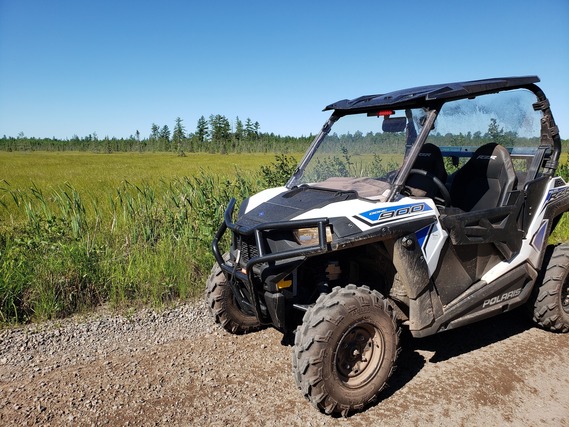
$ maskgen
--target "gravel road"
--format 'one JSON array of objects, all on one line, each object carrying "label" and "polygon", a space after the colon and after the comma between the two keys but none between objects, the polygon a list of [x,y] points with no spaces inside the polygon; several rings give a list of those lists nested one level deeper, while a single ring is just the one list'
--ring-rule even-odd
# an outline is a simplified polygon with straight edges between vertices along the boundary
[{"label": "gravel road", "polygon": [[89,316],[0,331],[0,426],[42,425],[156,425],[227,426],[231,425],[302,426],[462,426],[569,426],[569,336],[541,331],[527,321],[523,311],[517,311],[474,325],[428,338],[414,340],[405,336],[397,370],[379,404],[348,418],[334,418],[321,414],[307,402],[296,388],[291,371],[291,348],[281,344],[281,334],[271,328],[244,336],[231,336],[212,322],[203,303],[191,303],[158,313],[148,310],[138,311],[129,316],[117,316],[103,311]]}]

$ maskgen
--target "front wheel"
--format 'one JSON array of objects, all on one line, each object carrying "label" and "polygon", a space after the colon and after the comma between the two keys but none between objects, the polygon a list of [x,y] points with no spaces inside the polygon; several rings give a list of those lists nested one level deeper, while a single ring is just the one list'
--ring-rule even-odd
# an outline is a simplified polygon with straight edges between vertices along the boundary
[{"label": "front wheel", "polygon": [[349,285],[345,288],[335,287],[330,294],[320,296],[315,305],[307,311],[296,334],[293,352],[293,369],[297,385],[309,401],[320,410],[328,414],[340,414],[346,417],[350,411],[358,411],[376,400],[379,393],[385,386],[395,367],[395,361],[399,352],[399,331],[393,309],[381,294],[364,286]]},{"label": "front wheel", "polygon": [[552,331],[565,333],[569,332],[569,244],[562,244],[554,248],[550,256],[546,256],[543,267],[541,267],[546,269],[542,279],[534,293],[533,304],[533,320],[541,327]]},{"label": "front wheel", "polygon": [[[206,283],[206,300],[209,310],[216,322],[221,324],[224,329],[233,334],[243,334],[259,330],[261,326],[259,321],[254,314],[245,312],[239,305],[236,299],[232,289],[219,265],[216,263],[212,269],[211,273]],[[224,254],[224,260],[229,259],[229,254]]]}]

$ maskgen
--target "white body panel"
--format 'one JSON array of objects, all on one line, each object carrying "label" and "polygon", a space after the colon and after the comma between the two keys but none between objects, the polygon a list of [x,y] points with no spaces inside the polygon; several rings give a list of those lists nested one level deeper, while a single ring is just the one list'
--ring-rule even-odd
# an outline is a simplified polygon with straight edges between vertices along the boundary
[{"label": "white body panel", "polygon": [[[555,187],[555,179],[551,179],[547,191],[544,195],[540,204],[540,208],[535,215],[527,231],[526,237],[522,242],[522,246],[518,255],[508,262],[503,261],[499,263],[486,273],[481,279],[489,283],[500,277],[506,272],[528,260],[536,259],[547,243],[545,239],[539,237],[544,233],[547,226],[547,222],[544,218],[546,204],[555,197],[555,195],[568,190],[569,186],[565,185],[560,187]],[[533,267],[539,268],[538,265]]]},{"label": "white body panel", "polygon": [[[323,207],[309,210],[291,219],[300,220],[316,218],[332,218],[345,217],[349,219],[363,232],[379,227],[395,225],[411,220],[433,217],[432,223],[422,229],[414,231],[423,252],[430,276],[435,272],[439,262],[442,249],[448,237],[448,233],[443,228],[439,221],[439,212],[433,201],[428,198],[416,198],[404,197],[394,202],[386,203],[361,198],[333,203]],[[526,261],[537,258],[547,243],[543,237],[548,224],[544,217],[546,204],[555,198],[555,195],[569,190],[569,185],[555,187],[555,180],[551,180],[542,200],[538,211],[530,225],[520,251],[512,260],[500,262],[485,274],[481,279],[489,283]],[[279,187],[265,190],[251,197],[246,208],[246,213],[284,192],[288,191],[286,187]]]}]

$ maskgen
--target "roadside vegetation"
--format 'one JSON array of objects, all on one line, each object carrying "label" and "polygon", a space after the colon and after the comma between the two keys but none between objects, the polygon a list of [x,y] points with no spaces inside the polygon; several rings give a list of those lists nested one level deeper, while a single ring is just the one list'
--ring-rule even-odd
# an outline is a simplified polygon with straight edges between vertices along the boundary
[{"label": "roadside vegetation", "polygon": [[[0,324],[57,318],[90,309],[106,302],[118,309],[140,304],[161,305],[202,294],[204,281],[214,261],[210,249],[212,237],[220,224],[223,212],[231,197],[241,199],[279,179],[283,167],[291,169],[296,157],[281,155],[272,163],[273,155],[237,156],[190,155],[177,161],[186,164],[171,167],[172,155],[148,154],[142,160],[138,154],[105,156],[85,154],[55,155],[48,153],[21,153],[22,158],[14,157],[15,153],[0,154],[0,162],[13,168],[0,185]],[[123,180],[122,175],[137,176],[136,181]],[[140,174],[133,173],[129,168],[140,170]],[[63,176],[72,177],[66,183]]]}]

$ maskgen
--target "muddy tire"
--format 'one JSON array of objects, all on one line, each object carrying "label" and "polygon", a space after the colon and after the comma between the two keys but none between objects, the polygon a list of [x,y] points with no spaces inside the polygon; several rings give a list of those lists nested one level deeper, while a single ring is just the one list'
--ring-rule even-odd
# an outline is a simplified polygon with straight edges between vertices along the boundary
[{"label": "muddy tire", "polygon": [[328,414],[338,414],[346,416],[351,412],[360,411],[375,401],[395,368],[395,362],[399,352],[399,330],[393,309],[381,294],[364,286],[349,285],[345,288],[335,287],[330,294],[320,296],[315,305],[306,312],[302,324],[296,332],[293,354],[293,370],[297,385],[307,399],[318,409]]},{"label": "muddy tire", "polygon": [[[257,318],[252,314],[244,312],[238,305],[234,297],[232,289],[217,262],[212,269],[211,273],[206,282],[206,300],[208,308],[215,321],[221,325],[225,330],[233,334],[242,334],[256,331],[260,329],[260,324]],[[223,259],[227,260],[229,255],[225,254]]]},{"label": "muddy tire", "polygon": [[549,248],[546,254],[543,267],[546,271],[538,279],[538,285],[533,296],[533,320],[541,327],[551,331],[565,333],[569,332],[569,244],[562,244],[553,249]]}]

